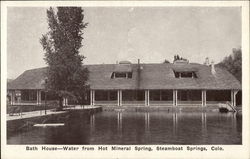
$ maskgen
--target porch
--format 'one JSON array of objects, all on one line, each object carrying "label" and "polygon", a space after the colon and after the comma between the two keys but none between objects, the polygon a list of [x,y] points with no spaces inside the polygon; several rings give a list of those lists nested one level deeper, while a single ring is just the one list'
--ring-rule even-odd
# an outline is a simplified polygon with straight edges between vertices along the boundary
[{"label": "porch", "polygon": [[239,90],[90,90],[90,105],[98,105],[115,106],[113,105],[120,106],[177,106],[209,106],[218,105],[219,103],[223,103],[230,102],[234,106],[239,105],[235,102],[240,100],[236,98],[236,97]]},{"label": "porch", "polygon": [[[224,103],[229,102],[234,106],[239,105],[241,99],[237,99],[241,96],[241,91],[238,96],[239,90],[90,90],[86,97],[86,105],[120,106],[175,106],[209,106],[216,105],[220,103]],[[58,104],[57,97],[49,94],[46,94],[44,90],[8,90],[8,105],[44,105],[46,101],[47,104],[51,103]],[[72,102],[65,97],[62,104],[66,106]]]},{"label": "porch", "polygon": [[8,90],[7,99],[7,104],[10,105],[27,105],[25,106],[32,105],[37,105],[39,106],[47,104],[48,105],[53,105],[58,104],[57,97],[48,93],[46,94],[44,90]]}]

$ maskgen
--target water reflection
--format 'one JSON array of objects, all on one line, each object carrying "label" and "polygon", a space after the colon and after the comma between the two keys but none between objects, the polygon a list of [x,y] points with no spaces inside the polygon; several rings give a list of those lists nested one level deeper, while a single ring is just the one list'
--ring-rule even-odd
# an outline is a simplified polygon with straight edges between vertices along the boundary
[{"label": "water reflection", "polygon": [[150,113],[146,112],[148,113],[143,114],[145,115],[145,132],[148,133],[150,132]]},{"label": "water reflection", "polygon": [[237,130],[237,125],[236,114],[238,113],[233,113],[232,118],[232,129],[234,132],[235,134]]},{"label": "water reflection", "polygon": [[206,112],[202,112],[202,134],[205,136],[207,133],[207,117]]},{"label": "water reflection", "polygon": [[[241,114],[231,113],[223,114],[216,112],[201,112],[197,113],[179,112],[172,113],[166,112],[128,112],[124,111],[122,112],[102,112],[94,114],[88,114],[80,115],[72,114],[65,119],[65,126],[56,128],[37,128],[33,127],[30,129],[16,133],[8,133],[8,138],[7,140],[8,144],[30,144],[28,143],[37,144],[242,144],[242,119]],[[59,117],[52,120],[49,121],[58,121]]]},{"label": "water reflection", "polygon": [[178,127],[178,114],[177,113],[173,113],[173,131],[174,137],[177,133]]},{"label": "water reflection", "polygon": [[122,134],[122,114],[123,113],[119,112],[117,114],[117,126],[118,132],[121,136]]},{"label": "water reflection", "polygon": [[95,114],[91,114],[93,115],[90,115],[90,129],[91,135],[95,130]]}]

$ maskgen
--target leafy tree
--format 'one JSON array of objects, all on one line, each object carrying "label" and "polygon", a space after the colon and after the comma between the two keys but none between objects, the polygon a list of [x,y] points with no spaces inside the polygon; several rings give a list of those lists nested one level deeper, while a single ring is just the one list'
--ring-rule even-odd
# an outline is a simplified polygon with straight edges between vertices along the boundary
[{"label": "leafy tree", "polygon": [[86,82],[88,78],[88,69],[83,67],[83,60],[85,57],[79,54],[79,50],[82,46],[83,34],[83,30],[87,27],[87,23],[83,23],[84,16],[82,8],[78,7],[62,7],[52,8],[50,7],[47,11],[48,28],[48,32],[41,37],[40,42],[45,51],[45,55],[44,59],[48,65],[47,78],[46,86],[48,90],[55,92],[59,99],[59,107],[61,111],[63,103],[62,102],[64,97],[70,98],[79,101],[83,100],[84,95],[86,91]]},{"label": "leafy tree", "polygon": [[167,63],[171,63],[166,59],[162,62],[166,64]]},{"label": "leafy tree", "polygon": [[173,62],[177,61],[178,60],[188,61],[188,60],[184,58],[179,56],[180,55],[174,55],[174,61]]},{"label": "leafy tree", "polygon": [[232,54],[224,58],[221,62],[216,65],[223,68],[224,68],[234,75],[241,83],[242,79],[242,53],[241,48],[237,48],[236,50],[235,48],[232,50]]}]

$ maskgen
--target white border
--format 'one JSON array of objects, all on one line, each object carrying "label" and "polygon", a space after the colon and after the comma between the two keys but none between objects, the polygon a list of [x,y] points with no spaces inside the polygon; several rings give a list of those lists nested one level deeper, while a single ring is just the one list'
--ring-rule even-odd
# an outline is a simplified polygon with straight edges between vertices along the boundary
[{"label": "white border", "polygon": [[[249,2],[247,1],[196,1],[170,1],[166,2],[160,1],[152,2],[154,1],[147,1],[143,2],[139,1],[87,1],[84,2],[80,1],[56,1],[52,2],[48,1],[45,2],[39,1],[30,2],[26,1],[21,2],[21,1],[16,2],[12,1],[6,1],[1,3],[1,110],[2,114],[6,114],[6,100],[7,56],[7,7],[38,7],[61,6],[68,6],[99,7],[111,6],[115,7],[117,6],[121,7],[136,6],[144,7],[151,6],[159,7],[170,6],[182,6],[219,7],[242,7],[242,33],[243,73],[242,83],[243,101],[243,131],[242,137],[243,145],[223,145],[224,151],[215,151],[201,152],[197,151],[193,152],[183,151],[155,152],[147,152],[143,151],[139,152],[133,151],[126,152],[118,151],[113,151],[103,152],[99,151],[91,152],[92,151],[86,152],[82,151],[76,152],[64,152],[58,151],[54,152],[36,151],[33,152],[25,151],[25,146],[11,145],[6,145],[6,116],[1,114],[1,152],[2,158],[6,159],[8,158],[12,159],[17,158],[79,158],[132,158],[138,158],[250,158],[249,143],[250,140],[249,135],[249,88],[250,90],[249,83]],[[207,145],[208,150],[209,148],[214,145]],[[156,147],[156,145],[152,145],[152,147]],[[184,149],[187,146],[183,145]],[[93,146],[96,148],[99,146]]]}]

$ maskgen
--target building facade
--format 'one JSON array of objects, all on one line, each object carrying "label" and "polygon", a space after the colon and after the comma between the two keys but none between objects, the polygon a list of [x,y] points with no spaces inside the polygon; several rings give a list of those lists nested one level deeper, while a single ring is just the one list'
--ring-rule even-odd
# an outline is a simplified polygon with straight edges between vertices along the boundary
[{"label": "building facade", "polygon": [[[145,64],[138,62],[137,64],[133,64],[127,61],[123,61],[118,64],[109,64],[85,65],[89,71],[89,78],[88,83],[90,87],[88,94],[85,98],[88,105],[117,106],[206,106],[229,102],[234,106],[241,105],[241,84],[234,76],[227,71],[214,66],[213,64],[209,65],[193,63],[186,61],[179,60],[172,63]],[[8,84],[8,96],[10,105],[25,104],[42,105],[45,101],[44,81],[46,73],[46,68],[38,68],[40,69],[27,70],[16,79]],[[70,99],[64,98],[64,105],[71,104]],[[46,100],[53,101],[57,99],[51,97]]]}]

